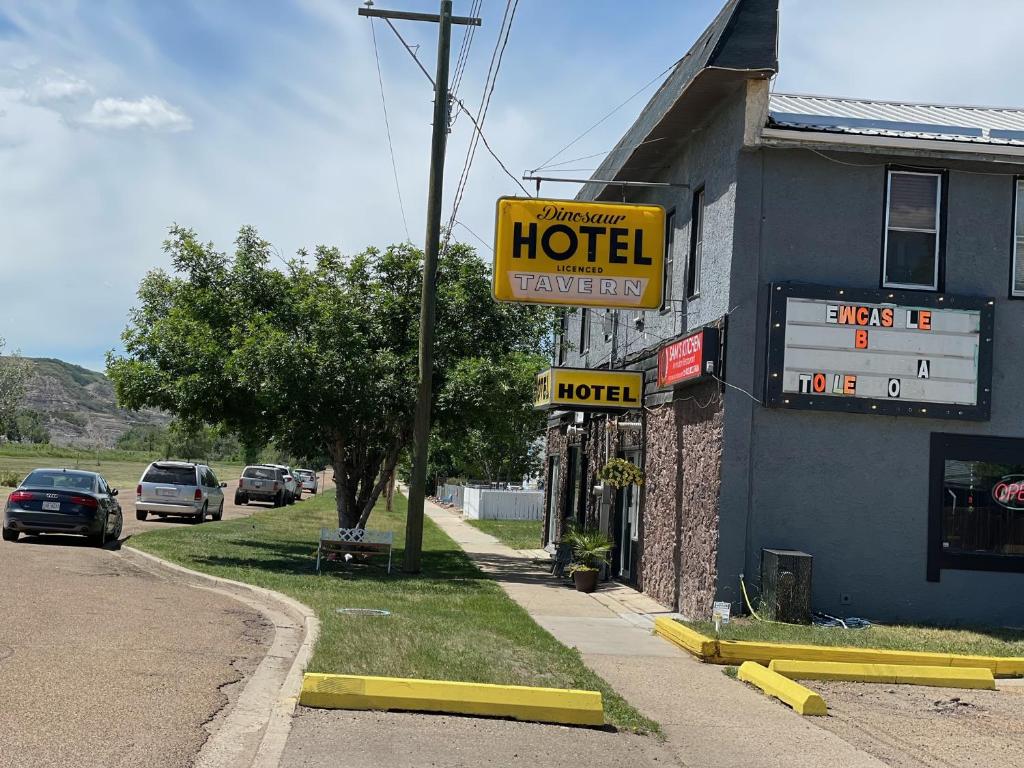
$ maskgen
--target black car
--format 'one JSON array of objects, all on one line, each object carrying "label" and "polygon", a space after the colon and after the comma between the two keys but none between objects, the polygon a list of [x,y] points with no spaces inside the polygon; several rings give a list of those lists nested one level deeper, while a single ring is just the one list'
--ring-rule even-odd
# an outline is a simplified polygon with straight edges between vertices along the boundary
[{"label": "black car", "polygon": [[45,533],[73,534],[87,536],[92,544],[102,547],[108,540],[120,537],[123,523],[122,510],[116,498],[118,491],[110,488],[102,476],[93,472],[64,469],[36,469],[28,475],[8,497],[3,516],[2,537],[4,541],[16,541],[21,533],[31,535]]}]

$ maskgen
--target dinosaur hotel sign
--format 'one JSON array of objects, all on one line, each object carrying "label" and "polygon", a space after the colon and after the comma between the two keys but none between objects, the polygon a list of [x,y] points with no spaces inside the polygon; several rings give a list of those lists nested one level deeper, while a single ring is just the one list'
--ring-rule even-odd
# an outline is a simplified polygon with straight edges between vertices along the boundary
[{"label": "dinosaur hotel sign", "polygon": [[994,301],[986,298],[888,291],[866,291],[794,284],[771,284],[769,346],[765,404],[771,407],[831,410],[938,418],[988,420],[990,408]]},{"label": "dinosaur hotel sign", "polygon": [[662,305],[665,234],[665,212],[660,206],[586,202],[506,197],[498,199],[494,251],[493,294],[497,301],[588,307],[654,309]]}]

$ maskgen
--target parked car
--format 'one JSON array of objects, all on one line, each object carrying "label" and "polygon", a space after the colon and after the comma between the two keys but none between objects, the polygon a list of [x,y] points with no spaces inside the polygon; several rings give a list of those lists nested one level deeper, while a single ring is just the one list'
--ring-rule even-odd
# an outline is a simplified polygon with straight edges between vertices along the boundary
[{"label": "parked car", "polygon": [[265,464],[261,466],[272,467],[281,470],[284,476],[285,490],[285,503],[291,505],[297,500],[301,500],[301,495],[302,489],[290,467],[285,465],[269,464]]},{"label": "parked car", "polygon": [[314,471],[307,469],[296,469],[295,472],[297,478],[300,483],[302,489],[314,495],[318,492],[318,482],[317,475]]},{"label": "parked car", "polygon": [[212,520],[222,520],[224,504],[223,488],[227,485],[218,480],[210,467],[203,464],[174,461],[152,462],[143,474],[136,489],[136,519],[145,521],[150,513],[162,518],[169,516],[190,517],[196,523],[202,523],[208,514],[212,514]]},{"label": "parked car", "polygon": [[243,505],[253,501],[271,502],[276,508],[288,503],[287,485],[284,471],[276,467],[267,465],[252,465],[244,468],[235,492],[235,503]]},{"label": "parked car", "polygon": [[46,533],[85,535],[93,545],[102,546],[109,540],[120,538],[123,525],[122,510],[117,500],[118,490],[110,487],[102,476],[94,472],[65,469],[40,468],[32,471],[8,497],[3,514],[2,537],[4,541],[15,542],[21,534],[32,535]]}]

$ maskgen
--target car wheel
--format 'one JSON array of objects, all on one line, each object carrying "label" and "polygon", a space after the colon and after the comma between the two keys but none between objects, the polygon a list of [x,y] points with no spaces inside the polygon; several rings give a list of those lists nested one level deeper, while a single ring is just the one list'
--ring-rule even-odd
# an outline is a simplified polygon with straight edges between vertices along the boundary
[{"label": "car wheel", "polygon": [[116,528],[112,536],[112,540],[116,541],[120,538],[123,532],[123,514],[119,514],[118,516]]},{"label": "car wheel", "polygon": [[275,497],[272,505],[276,508],[282,507],[284,504],[284,498],[282,492],[278,492],[278,493]]},{"label": "car wheel", "polygon": [[18,540],[20,533],[19,531],[3,528],[2,531],[2,540],[10,542],[15,542]]},{"label": "car wheel", "polygon": [[215,514],[212,519],[215,521],[221,521],[223,516],[224,506],[224,502],[222,501],[218,510]]},{"label": "car wheel", "polygon": [[243,494],[236,492],[234,496],[234,505],[241,505],[245,503],[245,498]]},{"label": "car wheel", "polygon": [[147,511],[141,510],[136,510],[136,519],[140,521],[146,521],[148,515]]},{"label": "car wheel", "polygon": [[201,524],[205,520],[208,510],[207,506],[205,502],[199,514],[194,517],[193,522],[196,524]]},{"label": "car wheel", "polygon": [[98,533],[88,535],[88,539],[90,544],[94,546],[101,547],[105,545],[107,538],[107,533],[108,517],[104,517],[103,523]]}]

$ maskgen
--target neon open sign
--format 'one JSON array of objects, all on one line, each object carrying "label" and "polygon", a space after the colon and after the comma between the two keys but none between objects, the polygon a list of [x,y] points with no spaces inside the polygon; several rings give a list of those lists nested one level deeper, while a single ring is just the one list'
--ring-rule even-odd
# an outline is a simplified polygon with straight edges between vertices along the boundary
[{"label": "neon open sign", "polygon": [[1017,474],[1004,476],[992,489],[993,500],[999,505],[1012,510],[1024,510],[1024,475]]}]

